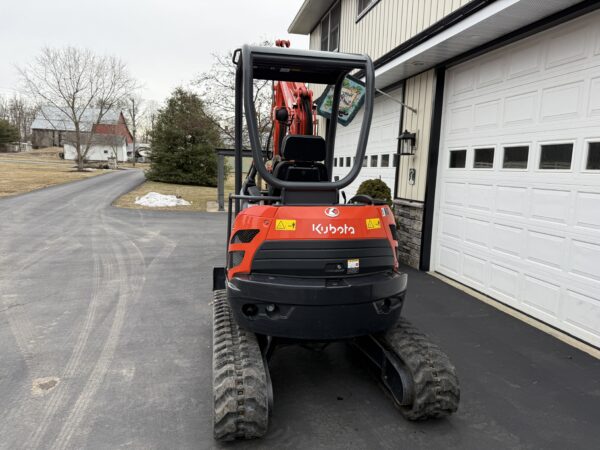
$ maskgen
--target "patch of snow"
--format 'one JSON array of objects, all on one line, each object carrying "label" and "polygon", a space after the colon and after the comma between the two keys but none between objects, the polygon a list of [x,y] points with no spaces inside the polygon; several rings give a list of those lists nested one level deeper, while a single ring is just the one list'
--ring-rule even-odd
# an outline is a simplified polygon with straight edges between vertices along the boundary
[{"label": "patch of snow", "polygon": [[174,195],[165,195],[158,193],[154,192],[150,192],[142,197],[136,197],[135,204],[144,206],[153,207],[161,207],[184,206],[189,206],[191,203],[181,198],[179,198]]}]

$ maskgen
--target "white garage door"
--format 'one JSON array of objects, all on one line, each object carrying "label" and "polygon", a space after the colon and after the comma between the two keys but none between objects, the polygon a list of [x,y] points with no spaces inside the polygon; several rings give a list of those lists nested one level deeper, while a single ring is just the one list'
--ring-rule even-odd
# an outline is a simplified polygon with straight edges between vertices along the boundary
[{"label": "white garage door", "polygon": [[435,270],[592,344],[600,347],[600,26],[600,12],[596,12],[450,69],[447,74],[436,200],[436,208],[432,255]]},{"label": "white garage door", "polygon": [[[380,95],[375,99],[371,127],[367,149],[367,157],[362,170],[360,174],[354,182],[344,190],[349,198],[355,195],[360,183],[368,179],[380,178],[389,186],[393,197],[394,193],[397,160],[396,156],[401,112],[401,105],[389,98]],[[349,171],[355,155],[363,114],[361,110],[348,127],[338,125],[336,129],[335,160],[333,175],[342,178]],[[398,88],[388,94],[402,102],[402,89]]]}]

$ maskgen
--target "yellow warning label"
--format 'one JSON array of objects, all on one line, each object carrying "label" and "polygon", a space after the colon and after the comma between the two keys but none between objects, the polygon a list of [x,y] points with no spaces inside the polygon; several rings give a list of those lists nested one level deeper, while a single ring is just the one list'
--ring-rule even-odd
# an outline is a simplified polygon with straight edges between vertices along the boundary
[{"label": "yellow warning label", "polygon": [[276,222],[276,227],[275,227],[277,231],[295,231],[296,229],[296,220],[287,220],[277,219]]},{"label": "yellow warning label", "polygon": [[379,218],[369,218],[371,219],[366,219],[366,223],[367,229],[371,230],[376,229],[380,229],[381,227],[381,222]]}]

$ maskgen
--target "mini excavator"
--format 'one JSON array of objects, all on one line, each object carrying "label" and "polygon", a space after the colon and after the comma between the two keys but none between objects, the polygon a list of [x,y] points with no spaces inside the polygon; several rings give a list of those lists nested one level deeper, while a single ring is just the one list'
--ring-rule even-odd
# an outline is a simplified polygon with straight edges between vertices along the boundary
[{"label": "mini excavator", "polygon": [[[421,420],[448,416],[457,410],[460,394],[455,368],[441,349],[400,315],[407,290],[407,274],[402,272],[397,259],[398,233],[391,208],[384,202],[361,194],[340,203],[340,191],[358,177],[365,156],[374,102],[374,68],[370,57],[362,55],[290,49],[288,41],[278,41],[276,47],[244,46],[235,52],[233,61],[236,66],[235,107],[235,192],[229,199],[226,266],[213,269],[213,365],[214,436],[218,441],[259,438],[267,432],[273,400],[268,361],[278,344],[325,344],[337,341],[346,341],[361,351],[404,417],[410,420]],[[330,85],[333,93],[331,117],[338,118],[340,97],[345,76],[357,71],[363,75],[365,88],[362,121],[353,165],[342,179],[334,179],[332,173],[337,120],[330,120],[324,138],[318,134],[313,93],[304,83]],[[265,151],[261,142],[253,98],[255,79],[273,81],[272,133],[273,149]],[[244,115],[254,164],[243,178],[242,173],[242,136]],[[266,184],[265,190],[257,176]]]}]

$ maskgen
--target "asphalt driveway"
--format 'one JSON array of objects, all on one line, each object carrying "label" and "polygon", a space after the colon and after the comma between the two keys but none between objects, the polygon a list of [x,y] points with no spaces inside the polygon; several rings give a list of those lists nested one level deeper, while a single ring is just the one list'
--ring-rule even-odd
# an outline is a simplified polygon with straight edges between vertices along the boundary
[{"label": "asphalt driveway", "polygon": [[[114,209],[109,203],[143,180],[140,171],[121,171],[0,201],[0,449],[122,448],[157,449],[215,448],[211,427],[211,299],[212,267],[223,262],[226,217],[222,214],[166,212]],[[426,274],[410,271],[410,294],[405,314],[445,349],[457,367],[462,387],[462,401],[458,414],[446,421],[413,424],[404,421],[365,369],[361,357],[342,344],[332,345],[321,353],[291,346],[275,353],[272,361],[275,407],[269,435],[261,441],[232,445],[247,448],[455,448],[466,449],[519,448],[600,448],[600,362],[488,306]]]}]

